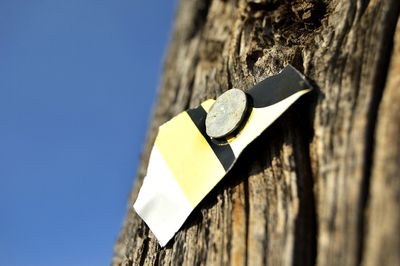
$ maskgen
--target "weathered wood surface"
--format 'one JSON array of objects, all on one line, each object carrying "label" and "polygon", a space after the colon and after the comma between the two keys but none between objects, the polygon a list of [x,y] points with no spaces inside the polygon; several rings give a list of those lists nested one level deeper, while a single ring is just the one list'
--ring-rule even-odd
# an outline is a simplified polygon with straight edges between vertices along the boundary
[{"label": "weathered wood surface", "polygon": [[[400,90],[400,26],[396,27],[399,15],[400,0],[333,0],[329,1],[307,0],[239,0],[233,1],[211,0],[182,0],[179,7],[169,50],[166,58],[160,91],[136,183],[131,196],[128,213],[115,248],[113,265],[316,265],[400,265]],[[215,97],[232,87],[245,89],[277,71],[290,62],[306,75],[315,84],[316,92],[301,99],[246,150],[231,173],[214,189],[193,213],[173,240],[164,248],[159,247],[153,235],[131,208],[136,197],[146,170],[149,153],[159,125],[183,110],[194,107],[207,98]]]},{"label": "weathered wood surface", "polygon": [[385,87],[379,108],[375,138],[374,154],[370,184],[369,203],[369,211],[366,217],[367,225],[365,232],[367,233],[365,252],[365,265],[400,265],[400,201],[400,21],[398,21],[395,38],[392,57]]}]

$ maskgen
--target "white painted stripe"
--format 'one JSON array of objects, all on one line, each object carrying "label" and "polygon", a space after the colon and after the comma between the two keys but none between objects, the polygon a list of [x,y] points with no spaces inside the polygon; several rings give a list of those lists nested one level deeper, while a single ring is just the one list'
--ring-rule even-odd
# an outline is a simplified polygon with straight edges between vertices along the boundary
[{"label": "white painted stripe", "polygon": [[183,224],[193,209],[187,198],[186,198],[156,146],[154,146],[150,157],[147,175],[145,178],[136,201],[134,204],[134,208],[140,217],[144,220],[156,237],[161,246],[165,246]]},{"label": "white painted stripe", "polygon": [[305,90],[299,91],[292,95],[273,105],[262,108],[253,108],[252,112],[249,118],[244,127],[237,136],[234,137],[232,141],[229,141],[231,147],[235,155],[235,157],[239,157],[240,154],[249,143],[250,143],[257,137],[288,109],[296,100],[304,94],[310,91],[310,88]]}]

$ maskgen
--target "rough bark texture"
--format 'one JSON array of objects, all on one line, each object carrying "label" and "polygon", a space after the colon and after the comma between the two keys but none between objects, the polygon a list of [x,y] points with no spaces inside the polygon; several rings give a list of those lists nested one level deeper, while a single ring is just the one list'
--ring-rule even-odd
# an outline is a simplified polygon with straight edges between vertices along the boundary
[{"label": "rough bark texture", "polygon": [[[396,28],[400,7],[400,0],[242,0],[231,1],[213,0],[182,0],[178,9],[174,30],[166,59],[160,91],[136,183],[130,199],[128,213],[115,248],[113,265],[264,265],[400,265],[400,51],[400,25]],[[245,90],[264,78],[277,72],[288,63],[294,65],[312,81],[316,89],[314,93],[301,99],[246,150],[228,176],[213,190],[193,213],[172,241],[164,248],[160,248],[151,232],[131,208],[142,182],[151,148],[159,125],[185,109],[196,106],[205,99],[215,97],[234,86]]]}]

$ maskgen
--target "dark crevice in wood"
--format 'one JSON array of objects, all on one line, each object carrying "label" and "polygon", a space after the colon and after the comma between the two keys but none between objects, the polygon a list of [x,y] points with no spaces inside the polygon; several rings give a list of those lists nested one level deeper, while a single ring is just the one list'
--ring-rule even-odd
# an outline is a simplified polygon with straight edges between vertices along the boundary
[{"label": "dark crevice in wood", "polygon": [[227,264],[230,265],[231,263],[231,252],[228,252],[232,250],[232,234],[231,232],[232,222],[229,222],[227,227],[229,231],[227,233],[227,241],[226,245],[227,249],[227,260],[228,258]]},{"label": "dark crevice in wood", "polygon": [[[346,60],[347,54],[342,53],[343,48],[344,49],[343,45],[346,41],[347,35],[351,28],[351,26],[354,20],[355,11],[351,10],[347,11],[353,15],[346,15],[344,21],[343,30],[339,32],[334,32],[331,37],[331,41],[335,40],[339,44],[334,46],[334,50],[330,50],[332,55],[328,60],[327,65],[327,71],[331,73],[337,73],[343,76],[343,68],[347,65],[343,63],[343,60]],[[329,75],[328,78],[332,79],[337,78],[342,81],[342,76],[337,77],[336,75]],[[329,43],[330,46],[333,43]],[[330,82],[334,82],[331,79]]]},{"label": "dark crevice in wood", "polygon": [[149,239],[150,238],[146,237],[143,242],[142,247],[142,251],[140,259],[140,265],[144,265],[145,260],[148,252],[149,246]]},{"label": "dark crevice in wood", "polygon": [[[291,65],[293,65],[299,72],[304,73],[304,60],[301,49],[299,48],[298,47],[295,51],[295,52],[292,59],[291,60]],[[311,123],[310,124],[311,126]]]},{"label": "dark crevice in wood", "polygon": [[400,2],[393,1],[394,4],[388,14],[386,24],[382,27],[385,32],[386,41],[382,41],[382,46],[380,50],[380,57],[377,62],[376,67],[376,76],[373,85],[373,95],[371,104],[369,106],[369,116],[366,133],[365,144],[366,150],[364,154],[364,175],[362,181],[362,185],[358,210],[361,212],[357,215],[358,219],[358,237],[357,264],[361,266],[365,242],[364,240],[366,232],[368,199],[370,190],[370,181],[372,169],[375,140],[374,139],[379,107],[381,102],[390,63],[396,26],[399,19],[400,11]]},{"label": "dark crevice in wood", "polygon": [[[293,112],[295,117],[294,121],[299,121],[304,120],[301,126],[296,127],[294,140],[295,142],[294,147],[297,169],[297,184],[299,192],[299,213],[296,220],[294,250],[293,265],[306,265],[308,266],[315,265],[316,261],[318,232],[317,227],[317,215],[314,191],[314,179],[311,168],[311,162],[309,146],[313,138],[314,133],[311,121],[315,112],[316,97],[317,91],[313,94],[309,95],[301,100],[293,106],[293,110],[298,110],[297,112]],[[311,106],[311,109],[301,108],[304,106]]]},{"label": "dark crevice in wood", "polygon": [[160,257],[160,252],[162,251],[158,250],[155,255],[154,265],[159,265],[160,263],[160,259],[159,261]]},{"label": "dark crevice in wood", "polygon": [[358,14],[357,19],[360,19],[364,14],[367,8],[370,1],[371,0],[359,0],[360,6],[358,8]]},{"label": "dark crevice in wood", "polygon": [[232,82],[232,79],[229,66],[229,57],[226,61],[226,65],[227,81],[228,89],[234,88],[233,87]]},{"label": "dark crevice in wood", "polygon": [[[262,254],[263,260],[263,264],[266,266],[270,265],[268,263],[268,259],[267,252],[263,252],[265,253]],[[263,238],[263,246],[264,250],[266,250],[267,251],[268,249],[269,240],[267,236],[264,240]],[[266,215],[266,219],[268,222],[268,215]]]},{"label": "dark crevice in wood", "polygon": [[248,180],[244,180],[243,183],[244,187],[244,191],[245,213],[245,222],[246,220],[245,229],[245,265],[248,265],[248,258],[249,230],[250,211],[249,204],[250,197],[249,196],[249,187]]},{"label": "dark crevice in wood", "polygon": [[279,5],[278,1],[276,0],[255,1],[254,1],[248,0],[247,3],[248,6],[251,12],[264,11],[272,11],[277,9]]},{"label": "dark crevice in wood", "polygon": [[[186,245],[183,245],[182,241],[183,242],[184,242],[186,238],[185,235],[187,234],[187,230],[184,231],[180,233],[185,236],[180,238],[175,237],[174,243],[173,246],[173,254],[178,254],[176,256],[172,255],[174,256],[174,263],[176,263],[176,265],[183,265],[183,264],[185,257],[185,253]],[[179,257],[178,255],[179,253]]]},{"label": "dark crevice in wood", "polygon": [[[184,104],[184,110],[186,110],[190,108],[191,107],[190,105],[192,98],[194,85],[195,77],[195,73],[194,73],[190,80],[188,87],[185,89],[188,91],[188,95],[185,103]],[[196,64],[194,65],[197,65],[197,61]]]},{"label": "dark crevice in wood", "polygon": [[248,54],[247,53],[246,59],[246,63],[249,70],[252,71],[254,67],[255,64],[259,58],[263,56],[263,54],[264,54],[262,50],[255,50]]},{"label": "dark crevice in wood", "polygon": [[189,27],[188,32],[187,30],[186,40],[193,38],[197,35],[199,31],[201,31],[207,19],[207,17],[211,3],[211,0],[201,0],[203,1],[198,1],[194,4],[195,10],[184,10],[187,12],[193,12],[193,17],[191,21],[191,25]]}]

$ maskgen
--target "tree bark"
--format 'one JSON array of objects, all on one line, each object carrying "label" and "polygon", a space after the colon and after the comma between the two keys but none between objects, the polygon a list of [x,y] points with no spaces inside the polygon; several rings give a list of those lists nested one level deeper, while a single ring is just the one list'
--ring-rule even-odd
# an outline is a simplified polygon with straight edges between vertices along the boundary
[{"label": "tree bark", "polygon": [[[182,0],[179,5],[169,50],[165,61],[163,79],[135,185],[129,203],[128,213],[115,248],[113,265],[384,265],[400,265],[400,77],[400,27],[398,23],[400,1],[396,0],[225,0]],[[233,87],[245,90],[266,77],[276,73],[288,63],[294,65],[312,81],[315,92],[301,99],[246,149],[233,169],[194,211],[174,238],[165,248],[160,248],[153,235],[131,207],[136,197],[145,174],[150,151],[156,135],[158,126],[183,110],[194,107],[209,98],[214,98]]]}]

